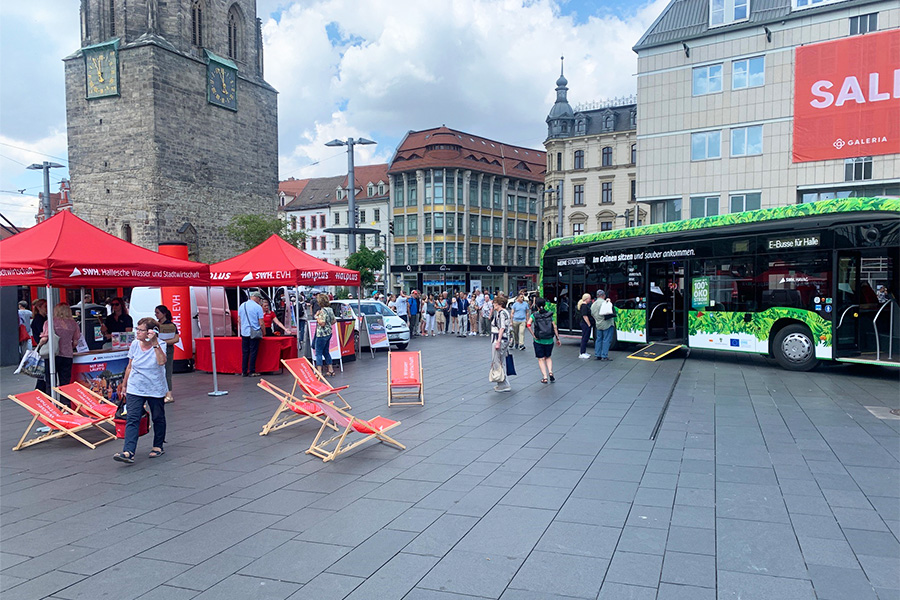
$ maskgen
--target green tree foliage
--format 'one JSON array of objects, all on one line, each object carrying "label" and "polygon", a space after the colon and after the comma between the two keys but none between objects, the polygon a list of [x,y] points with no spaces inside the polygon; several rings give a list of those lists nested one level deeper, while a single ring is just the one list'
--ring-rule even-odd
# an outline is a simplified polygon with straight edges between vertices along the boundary
[{"label": "green tree foliage", "polygon": [[359,250],[348,257],[345,267],[360,273],[361,282],[364,289],[373,287],[375,282],[375,272],[385,265],[386,256],[383,250],[374,251],[363,245]]},{"label": "green tree foliage", "polygon": [[226,235],[240,245],[242,252],[252,249],[262,243],[273,234],[278,235],[291,245],[298,247],[307,236],[304,232],[290,230],[288,222],[275,216],[271,217],[257,214],[235,215],[225,228]]}]

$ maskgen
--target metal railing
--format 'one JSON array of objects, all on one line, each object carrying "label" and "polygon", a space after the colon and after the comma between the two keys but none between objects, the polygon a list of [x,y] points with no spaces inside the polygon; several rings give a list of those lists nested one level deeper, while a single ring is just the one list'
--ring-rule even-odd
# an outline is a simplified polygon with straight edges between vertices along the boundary
[{"label": "metal railing", "polygon": [[873,325],[876,341],[876,361],[880,360],[880,337],[878,329],[878,320],[885,308],[890,306],[889,315],[888,342],[888,353],[887,360],[892,360],[892,354],[894,334],[894,307],[900,309],[900,305],[896,300],[890,299],[881,306],[873,319]]}]

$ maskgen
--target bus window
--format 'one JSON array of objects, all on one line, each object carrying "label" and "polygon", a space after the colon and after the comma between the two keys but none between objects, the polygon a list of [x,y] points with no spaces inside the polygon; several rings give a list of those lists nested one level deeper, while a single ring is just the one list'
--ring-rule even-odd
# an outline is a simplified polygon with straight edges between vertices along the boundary
[{"label": "bus window", "polygon": [[822,253],[779,254],[771,254],[765,257],[763,264],[765,270],[756,278],[761,290],[761,308],[786,307],[822,311],[824,305],[831,303],[831,279],[830,258]]},{"label": "bus window", "polygon": [[754,263],[752,258],[746,257],[736,258],[710,259],[694,263],[694,278],[702,277],[708,279],[709,297],[709,303],[704,310],[740,312],[756,311],[756,301]]}]

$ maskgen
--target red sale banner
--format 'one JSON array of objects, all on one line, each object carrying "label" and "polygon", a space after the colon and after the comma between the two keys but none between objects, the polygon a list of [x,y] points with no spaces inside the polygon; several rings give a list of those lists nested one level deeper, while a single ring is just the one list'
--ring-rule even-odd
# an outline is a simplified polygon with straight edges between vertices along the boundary
[{"label": "red sale banner", "polygon": [[793,163],[900,153],[900,28],[884,31],[798,47],[795,51],[795,75],[793,137]]}]

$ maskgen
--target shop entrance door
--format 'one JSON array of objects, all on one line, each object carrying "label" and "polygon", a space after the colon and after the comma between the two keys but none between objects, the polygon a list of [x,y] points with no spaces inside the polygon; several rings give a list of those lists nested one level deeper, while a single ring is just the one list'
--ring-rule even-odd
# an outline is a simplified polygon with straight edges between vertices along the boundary
[{"label": "shop entrance door", "polygon": [[654,341],[667,340],[674,343],[683,341],[686,322],[686,317],[684,291],[685,280],[683,263],[678,261],[648,263],[647,340]]}]

